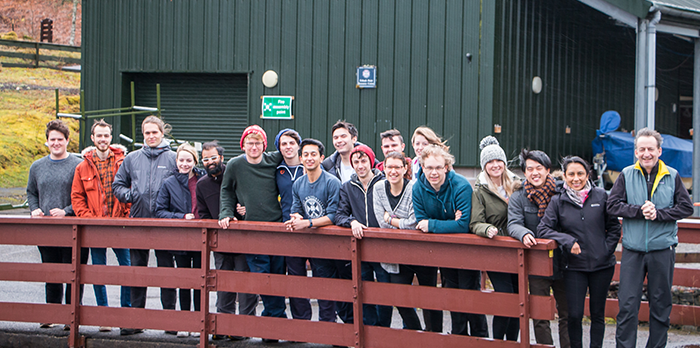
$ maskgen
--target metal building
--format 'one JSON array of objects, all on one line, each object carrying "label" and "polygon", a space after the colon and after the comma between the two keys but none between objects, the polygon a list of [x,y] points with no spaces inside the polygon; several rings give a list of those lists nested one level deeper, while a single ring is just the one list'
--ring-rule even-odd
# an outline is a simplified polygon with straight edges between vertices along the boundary
[{"label": "metal building", "polygon": [[[629,15],[643,22],[652,4],[643,0],[429,0],[205,0],[123,0],[119,1],[86,1],[83,5],[83,85],[88,111],[129,105],[128,85],[134,81],[138,106],[155,104],[155,83],[161,83],[163,114],[177,138],[199,141],[218,139],[229,149],[228,156],[240,152],[237,143],[245,125],[260,124],[272,137],[281,128],[294,127],[305,137],[319,138],[331,149],[329,127],[340,118],[356,124],[360,132],[359,140],[377,149],[379,133],[392,127],[400,130],[408,143],[414,128],[427,124],[448,140],[460,166],[478,166],[478,142],[483,136],[495,133],[510,158],[522,147],[544,149],[554,158],[571,153],[591,157],[591,142],[603,111],[616,109],[623,117],[622,128],[634,129],[638,105],[638,26],[629,25]],[[676,17],[689,32],[659,33],[656,78],[659,97],[655,107],[657,128],[666,133],[688,137],[685,115],[692,109],[694,45],[699,22],[690,9],[677,10],[691,17],[661,15],[664,19]],[[262,95],[294,95],[293,120],[260,120]],[[356,68],[363,65],[376,65],[377,88],[356,89]],[[262,74],[269,69],[279,74],[278,83],[270,89],[262,85]],[[116,120],[116,130],[130,129],[130,120]]]}]

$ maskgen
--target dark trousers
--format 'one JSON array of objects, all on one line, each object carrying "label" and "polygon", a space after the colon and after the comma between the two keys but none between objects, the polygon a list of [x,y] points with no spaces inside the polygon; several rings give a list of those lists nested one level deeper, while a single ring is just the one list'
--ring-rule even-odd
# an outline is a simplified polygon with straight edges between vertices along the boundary
[{"label": "dark trousers", "polygon": [[[568,308],[566,298],[566,286],[563,278],[557,279],[537,277],[530,277],[529,281],[530,295],[549,296],[553,292],[555,299],[556,306],[559,318],[558,320],[559,340],[561,348],[570,348],[570,343],[568,331]],[[554,345],[551,333],[550,320],[533,320],[533,323],[536,341],[539,344]]]},{"label": "dark trousers", "polygon": [[[399,265],[399,274],[390,274],[391,283],[411,285],[415,274],[418,281],[419,285],[435,287],[437,284],[437,267],[420,266],[410,265]],[[423,330],[421,323],[414,308],[401,307],[397,307],[398,311],[402,318],[405,329],[418,330]],[[442,311],[436,310],[427,310],[423,309],[423,313],[424,321],[426,326],[425,331],[436,332],[442,332]]]},{"label": "dark trousers", "polygon": [[[130,249],[131,262],[131,266],[146,267],[148,266],[149,254],[150,250],[146,249]],[[135,308],[145,308],[147,289],[146,287],[131,287],[131,306]],[[160,291],[161,302],[163,309],[170,309],[174,310],[176,305],[176,290],[168,288],[161,288]],[[171,252],[164,250],[155,250],[158,267],[174,267],[174,259]]]},{"label": "dark trousers", "polygon": [[[494,316],[492,324],[493,335],[493,339],[503,340],[504,338],[510,341],[517,341],[519,333],[519,319],[514,317],[508,317]],[[516,274],[496,272],[487,272],[496,293],[497,292],[517,294],[518,292],[518,275]]]},{"label": "dark trousers", "polygon": [[[295,298],[289,297],[290,309],[293,319],[297,319],[310,320],[312,315],[311,305],[309,299],[299,298]],[[306,263],[309,258],[299,257],[286,257],[285,259],[287,266],[288,275],[301,276],[306,277],[307,275]]]},{"label": "dark trousers", "polygon": [[[233,292],[218,291],[216,305],[218,313],[224,313],[235,314],[236,310],[236,300],[238,297],[239,307],[239,314],[248,315],[255,315],[255,311],[258,303],[258,296],[254,294],[239,293]],[[223,270],[249,272],[249,269],[245,254],[214,252],[215,266],[217,270]]]},{"label": "dark trousers", "polygon": [[[312,258],[310,261],[313,277],[326,278],[338,278],[338,272],[336,264],[336,260],[326,259],[320,259]],[[319,313],[319,321],[336,322],[336,302],[322,299],[318,299]],[[341,308],[338,309],[339,314],[342,309],[341,319],[345,322],[347,320],[348,310],[347,305],[341,302]]]},{"label": "dark trousers", "polygon": [[[374,322],[374,325],[385,327],[390,327],[391,325],[393,310],[393,306],[377,305],[365,304],[363,307],[363,323]],[[384,270],[378,262],[363,262],[361,266],[362,273],[361,277],[363,281],[374,281],[386,283],[390,282],[390,274]]]},{"label": "dark trousers", "polygon": [[[42,263],[64,263],[68,264],[72,263],[72,247],[62,247],[38,246],[42,261]],[[46,303],[54,303],[61,304],[65,297],[65,304],[71,304],[71,291],[72,287],[70,283],[65,283],[65,293],[64,290],[64,284],[60,283],[46,283],[45,287]],[[89,248],[81,248],[80,260],[80,264],[87,264],[89,253]],[[83,288],[85,287],[81,285],[79,297],[82,301]]]},{"label": "dark trousers", "polygon": [[[247,262],[251,272],[258,273],[285,274],[284,256],[257,255],[250,254],[246,256]],[[285,298],[281,296],[260,295],[263,302],[264,308],[261,314],[263,316],[287,318],[286,313],[286,309]]]},{"label": "dark trousers", "polygon": [[564,272],[564,279],[566,283],[567,293],[567,301],[569,313],[568,328],[571,347],[577,348],[582,347],[582,321],[584,313],[585,300],[587,291],[589,294],[589,309],[591,322],[590,335],[590,347],[595,348],[602,347],[605,329],[605,307],[607,295],[612,277],[614,273],[614,266],[592,272],[585,272],[569,270]]},{"label": "dark trousers", "polygon": [[620,286],[618,294],[619,310],[617,317],[617,326],[616,337],[617,347],[636,347],[638,315],[642,292],[643,281],[646,275],[649,303],[649,336],[646,347],[653,348],[666,346],[668,335],[668,329],[670,325],[670,315],[672,308],[672,294],[671,290],[675,261],[675,246],[665,249],[646,253],[634,251],[627,249],[623,250],[620,271]]},{"label": "dark trousers", "polygon": [[[177,268],[188,268],[201,269],[201,252],[187,251],[183,253],[179,252],[174,254],[176,264]],[[192,298],[191,293],[191,289],[184,289],[178,288],[180,304],[180,309],[184,311],[190,311],[191,306],[190,306]],[[201,291],[195,288],[194,293],[194,311],[200,311]]]},{"label": "dark trousers", "polygon": [[[467,335],[478,337],[488,337],[488,326],[485,314],[475,314],[469,313],[451,312],[452,324],[452,334]],[[445,288],[476,290],[480,290],[480,271],[476,270],[470,270],[446,268],[440,268],[442,279],[442,283]]]}]

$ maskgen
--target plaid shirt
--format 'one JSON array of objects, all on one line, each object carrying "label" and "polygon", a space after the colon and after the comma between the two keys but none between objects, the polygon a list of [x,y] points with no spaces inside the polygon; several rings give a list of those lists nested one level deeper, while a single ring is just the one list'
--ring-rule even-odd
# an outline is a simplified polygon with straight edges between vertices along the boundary
[{"label": "plaid shirt", "polygon": [[106,208],[107,209],[104,213],[105,216],[111,216],[114,204],[114,200],[115,198],[112,191],[112,184],[116,173],[114,171],[114,164],[115,158],[114,154],[110,149],[108,157],[104,160],[100,160],[94,149],[92,158],[99,174],[104,193]]}]

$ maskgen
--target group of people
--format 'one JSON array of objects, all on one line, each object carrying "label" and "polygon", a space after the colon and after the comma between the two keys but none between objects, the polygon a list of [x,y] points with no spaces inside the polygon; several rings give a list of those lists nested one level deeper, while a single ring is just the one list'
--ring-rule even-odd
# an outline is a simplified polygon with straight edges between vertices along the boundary
[{"label": "group of people", "polygon": [[[555,251],[553,277],[529,277],[530,294],[544,296],[554,295],[559,316],[560,347],[581,347],[585,295],[590,297],[591,347],[602,347],[606,297],[616,261],[614,254],[624,226],[619,298],[620,309],[616,336],[619,347],[634,347],[643,280],[648,277],[650,312],[649,347],[664,347],[670,322],[671,294],[677,228],[676,221],[694,213],[691,200],[677,172],[660,161],[662,139],[658,132],[645,128],[636,133],[635,152],[638,162],[622,171],[609,195],[602,189],[591,185],[589,163],[574,155],[562,159],[563,180],[552,176],[552,160],[542,151],[522,149],[519,158],[524,180],[508,169],[508,159],[495,137],[488,136],[480,142],[480,172],[473,187],[466,178],[452,170],[455,160],[444,141],[429,127],[417,127],[411,139],[416,158],[407,158],[403,136],[395,129],[381,133],[382,162],[371,148],[359,142],[356,126],[342,120],[335,123],[331,130],[335,152],[326,159],[324,143],[312,138],[303,139],[295,129],[282,129],[273,140],[277,151],[267,153],[268,134],[256,124],[246,128],[239,141],[244,154],[224,162],[224,149],[215,141],[204,143],[200,154],[189,144],[181,144],[174,153],[164,138],[169,126],[156,116],[148,116],[142,123],[144,147],[127,155],[125,148],[111,143],[112,126],[100,119],[91,127],[92,146],[83,150],[83,160],[66,152],[70,131],[59,119],[48,123],[46,133],[50,154],[31,165],[27,193],[32,216],[129,217],[185,219],[215,219],[224,230],[237,220],[283,222],[288,230],[314,228],[333,224],[350,228],[354,237],[361,240],[367,227],[420,230],[425,233],[472,233],[487,238],[506,235],[520,240],[527,249],[537,244],[537,238],[554,239],[561,246]],[[314,277],[351,279],[351,262],[342,260],[214,252],[216,269],[307,276],[307,260]],[[480,290],[481,271],[412,265],[364,262],[361,266],[362,280],[408,284],[416,277],[421,286],[437,286],[439,274],[443,288]],[[485,314],[451,312],[452,334],[490,337]],[[254,316],[259,295],[218,292],[216,306],[220,313],[237,313]],[[405,329],[443,332],[442,311],[422,310],[424,326],[413,308],[398,308]],[[158,267],[201,268],[200,252],[155,250]],[[353,323],[353,304],[318,299],[318,317],[321,321]],[[519,318],[494,316],[491,327],[492,339],[518,340]],[[392,307],[365,303],[362,318],[364,325],[391,326]],[[518,274],[487,272],[495,292],[518,293]],[[148,266],[149,250],[113,249],[121,266]],[[121,306],[145,308],[146,287],[121,287]],[[285,297],[261,295],[264,316],[287,318]],[[43,262],[70,262],[71,248],[39,246]],[[311,320],[310,299],[289,298],[292,318]],[[178,289],[181,310],[199,309],[199,290]],[[536,343],[553,345],[549,321],[534,320]],[[63,284],[46,284],[46,303],[62,303]],[[175,309],[177,289],[160,289],[162,309]],[[98,305],[107,306],[105,286],[93,285]],[[105,264],[105,249],[91,248],[93,264]],[[121,328],[121,335],[140,333],[142,329]],[[186,338],[188,332],[165,332]],[[81,262],[87,262],[88,252],[81,252]],[[197,168],[200,157],[204,170]],[[68,286],[65,301],[70,302]]]}]

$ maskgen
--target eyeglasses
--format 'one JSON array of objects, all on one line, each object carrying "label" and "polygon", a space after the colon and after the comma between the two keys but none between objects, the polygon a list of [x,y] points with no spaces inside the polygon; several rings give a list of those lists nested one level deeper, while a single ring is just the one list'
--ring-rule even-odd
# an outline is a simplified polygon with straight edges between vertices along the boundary
[{"label": "eyeglasses", "polygon": [[404,168],[403,166],[387,166],[384,168],[388,171],[393,171],[393,170],[397,171]]},{"label": "eyeglasses", "polygon": [[256,146],[254,147],[262,146],[263,144],[263,142],[245,142],[244,145],[247,146]]},{"label": "eyeglasses", "polygon": [[426,173],[442,171],[445,169],[445,166],[439,166],[437,167],[423,167],[423,168]]},{"label": "eyeglasses", "polygon": [[207,158],[202,158],[202,162],[205,163],[210,162],[214,162],[218,160],[219,158],[219,156],[217,155],[212,156]]}]

